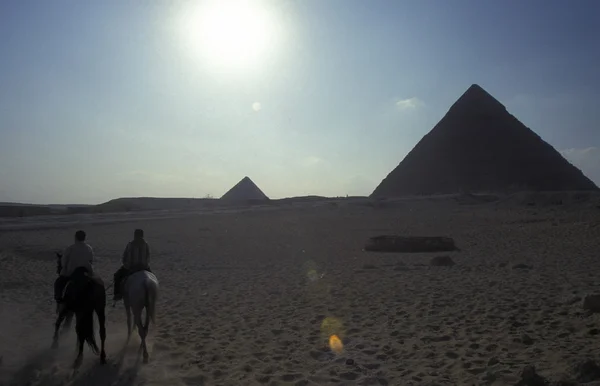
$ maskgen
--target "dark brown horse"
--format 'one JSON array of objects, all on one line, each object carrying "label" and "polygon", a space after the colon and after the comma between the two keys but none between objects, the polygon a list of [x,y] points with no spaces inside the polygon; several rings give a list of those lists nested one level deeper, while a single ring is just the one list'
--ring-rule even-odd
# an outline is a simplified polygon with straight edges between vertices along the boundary
[{"label": "dark brown horse", "polygon": [[[52,348],[58,348],[59,330],[62,323],[65,319],[71,317],[74,313],[76,321],[76,329],[78,348],[78,355],[74,363],[74,367],[80,367],[83,357],[83,350],[84,342],[87,342],[91,349],[96,354],[100,353],[100,360],[102,364],[106,363],[105,342],[106,337],[105,320],[106,292],[103,281],[98,276],[89,276],[84,268],[78,268],[71,276],[70,280],[65,290],[63,300],[63,305],[60,309],[55,325]],[[94,312],[97,314],[99,323],[99,333],[101,341],[100,351],[96,343],[93,323],[94,319]]]}]

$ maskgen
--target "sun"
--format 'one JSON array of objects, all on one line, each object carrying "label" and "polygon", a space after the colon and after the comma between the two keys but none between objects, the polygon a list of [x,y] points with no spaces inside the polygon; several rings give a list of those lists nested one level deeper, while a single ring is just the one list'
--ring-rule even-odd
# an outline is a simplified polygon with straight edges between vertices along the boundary
[{"label": "sun", "polygon": [[254,66],[264,61],[268,56],[275,43],[276,37],[275,23],[264,2],[257,0],[208,0],[210,1],[195,2],[183,12],[182,29],[183,38],[187,49],[194,55],[199,55],[202,60],[219,67],[238,68],[245,68]]}]

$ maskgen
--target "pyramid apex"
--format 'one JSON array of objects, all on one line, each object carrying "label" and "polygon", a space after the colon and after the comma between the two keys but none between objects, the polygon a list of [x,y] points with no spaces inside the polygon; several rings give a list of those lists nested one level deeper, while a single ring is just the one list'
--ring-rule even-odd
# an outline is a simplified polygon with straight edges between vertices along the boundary
[{"label": "pyramid apex", "polygon": [[256,185],[248,176],[245,176],[235,185],[220,198],[226,200],[234,201],[247,200],[268,200],[268,198]]},{"label": "pyramid apex", "polygon": [[475,83],[473,83],[469,88],[467,91],[470,90],[478,90],[485,91],[479,84]]},{"label": "pyramid apex", "polygon": [[463,96],[466,95],[476,96],[483,97],[489,97],[493,98],[490,93],[489,93],[482,87],[478,84],[475,83],[470,86],[467,89],[463,94]]},{"label": "pyramid apex", "polygon": [[506,107],[479,85],[474,83],[465,91],[451,107],[449,111],[454,113],[457,112],[470,114],[477,113],[475,114],[488,113],[506,113]]},{"label": "pyramid apex", "polygon": [[463,93],[463,96],[467,95],[472,97],[485,98],[489,98],[499,103],[493,96],[482,87],[478,84],[474,83]]}]

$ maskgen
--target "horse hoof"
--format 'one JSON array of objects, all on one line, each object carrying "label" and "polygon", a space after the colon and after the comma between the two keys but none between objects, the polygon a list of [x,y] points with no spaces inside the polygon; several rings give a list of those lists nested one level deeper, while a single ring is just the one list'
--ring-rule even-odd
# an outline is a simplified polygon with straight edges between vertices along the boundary
[{"label": "horse hoof", "polygon": [[52,344],[51,345],[51,349],[58,349],[58,342],[57,340],[53,340]]},{"label": "horse hoof", "polygon": [[149,359],[148,357],[144,357],[143,360],[143,364],[148,364],[149,360]]},{"label": "horse hoof", "polygon": [[80,357],[78,357],[75,361],[73,365],[74,370],[75,369],[77,369],[81,366],[82,362],[82,358]]},{"label": "horse hoof", "polygon": [[100,363],[104,365],[105,364],[107,363],[106,356],[104,353],[103,355],[101,355],[100,359]]}]

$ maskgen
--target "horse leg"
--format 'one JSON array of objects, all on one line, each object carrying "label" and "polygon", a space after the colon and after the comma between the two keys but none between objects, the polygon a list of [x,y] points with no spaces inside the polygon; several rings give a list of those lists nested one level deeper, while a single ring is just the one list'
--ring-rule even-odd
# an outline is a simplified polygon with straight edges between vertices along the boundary
[{"label": "horse leg", "polygon": [[140,307],[133,310],[134,312],[134,318],[138,331],[141,341],[141,345],[143,357],[143,363],[148,363],[148,358],[149,356],[147,351],[146,340],[145,342],[146,335],[146,331],[142,323],[142,316],[141,318],[142,308]]},{"label": "horse leg", "polygon": [[101,341],[101,345],[100,360],[101,364],[105,364],[106,362],[105,344],[106,336],[106,332],[105,323],[106,319],[105,314],[105,309],[103,305],[96,308],[96,313],[98,317],[99,325],[99,333]]},{"label": "horse leg", "polygon": [[146,309],[146,315],[144,328],[145,332],[145,336],[149,335],[148,334],[150,321],[150,311],[149,313],[147,306]]},{"label": "horse leg", "polygon": [[66,315],[66,317],[63,326],[63,331],[68,331],[70,328],[71,327],[74,314],[72,312],[68,312]]},{"label": "horse leg", "polygon": [[131,336],[132,330],[131,311],[131,309],[128,301],[124,297],[124,305],[126,313],[127,323],[128,336],[127,339],[129,340]]},{"label": "horse leg", "polygon": [[79,345],[78,350],[78,354],[74,362],[73,367],[75,369],[79,368],[81,366],[83,358],[83,342],[79,342],[78,345]]},{"label": "horse leg", "polygon": [[80,313],[77,313],[76,318],[77,341],[78,345],[78,354],[74,362],[73,367],[75,369],[79,368],[81,366],[83,357],[83,353],[84,343],[85,339],[81,332],[81,328],[77,328],[80,323],[81,317]]},{"label": "horse leg", "polygon": [[63,334],[71,329],[71,326],[73,322],[73,313],[69,311],[70,312],[67,312],[65,316],[65,320],[63,323],[61,331],[61,334]]},{"label": "horse leg", "polygon": [[53,337],[53,342],[51,348],[55,349],[58,348],[59,330],[62,323],[65,318],[67,311],[63,308],[59,314],[55,323],[55,329]]}]

